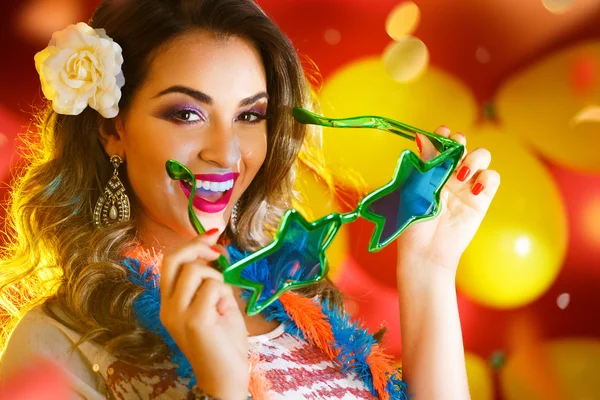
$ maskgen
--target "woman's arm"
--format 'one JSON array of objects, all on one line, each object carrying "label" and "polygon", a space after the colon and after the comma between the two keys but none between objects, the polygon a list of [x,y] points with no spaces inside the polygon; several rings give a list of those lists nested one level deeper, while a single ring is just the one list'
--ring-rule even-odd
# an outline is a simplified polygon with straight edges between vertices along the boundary
[{"label": "woman's arm", "polygon": [[400,256],[398,262],[397,278],[398,284],[402,338],[402,356],[403,380],[407,383],[409,393],[414,395],[413,400],[466,400],[470,398],[466,372],[462,334],[458,310],[455,283],[455,274],[453,269],[429,265],[424,261],[408,256]]},{"label": "woman's arm", "polygon": [[[448,180],[441,193],[442,210],[437,217],[412,225],[399,236],[397,273],[402,334],[403,364],[403,377],[416,400],[466,400],[470,398],[466,370],[461,328],[457,304],[455,280],[458,263],[479,227],[500,184],[500,176],[496,171],[488,169],[492,155],[482,147],[466,154],[456,172]],[[425,137],[417,136],[417,143],[424,161],[430,160],[438,154],[434,145]],[[466,147],[466,137],[460,133],[452,134],[447,127],[441,126],[434,132],[454,140]]]}]

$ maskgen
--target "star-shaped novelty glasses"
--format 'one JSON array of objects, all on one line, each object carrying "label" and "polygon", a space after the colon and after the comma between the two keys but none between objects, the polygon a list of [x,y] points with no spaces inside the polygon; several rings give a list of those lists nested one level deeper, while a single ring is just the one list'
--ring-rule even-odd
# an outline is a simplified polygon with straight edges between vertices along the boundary
[{"label": "star-shaped novelty glasses", "polygon": [[[389,183],[365,196],[354,211],[347,213],[332,213],[314,222],[307,222],[297,210],[291,209],[284,214],[275,237],[271,243],[231,264],[222,254],[217,261],[227,283],[249,290],[250,294],[246,310],[247,315],[258,314],[286,291],[316,283],[327,275],[328,267],[325,252],[341,226],[362,217],[373,222],[376,226],[368,247],[371,252],[379,251],[393,241],[408,227],[416,222],[436,217],[441,209],[440,198],[441,190],[458,165],[464,153],[464,147],[456,141],[383,117],[367,116],[333,119],[320,116],[300,108],[295,108],[292,115],[299,123],[341,128],[374,128],[384,130],[414,141],[417,132],[429,138],[440,154],[426,163],[410,150],[403,151],[400,155],[393,178]],[[170,179],[189,182],[193,189],[190,193],[195,193],[196,180],[191,171],[177,161],[169,160],[166,165]],[[188,201],[188,216],[194,228],[199,234],[205,232],[193,209],[193,195]]]}]

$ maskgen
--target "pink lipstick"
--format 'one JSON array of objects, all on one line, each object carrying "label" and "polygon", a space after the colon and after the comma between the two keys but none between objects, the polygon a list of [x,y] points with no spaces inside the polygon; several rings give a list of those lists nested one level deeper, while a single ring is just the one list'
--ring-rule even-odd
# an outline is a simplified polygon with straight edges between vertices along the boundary
[{"label": "pink lipstick", "polygon": [[[224,174],[199,174],[195,175],[196,180],[206,182],[206,181],[218,183],[226,182],[232,179],[234,180],[232,187],[224,192],[223,195],[214,201],[209,200],[200,196],[199,193],[208,193],[208,190],[202,189],[198,189],[194,195],[193,202],[194,207],[202,212],[209,213],[217,213],[223,211],[229,202],[236,182],[240,174],[238,173],[228,173]],[[189,200],[191,194],[191,183],[180,181],[180,187]],[[217,192],[212,192],[211,195]]]}]

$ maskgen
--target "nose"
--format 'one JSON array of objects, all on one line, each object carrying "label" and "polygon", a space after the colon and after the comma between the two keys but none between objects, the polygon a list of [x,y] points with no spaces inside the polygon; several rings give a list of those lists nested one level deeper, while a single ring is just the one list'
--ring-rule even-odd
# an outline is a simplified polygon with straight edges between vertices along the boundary
[{"label": "nose", "polygon": [[210,128],[203,133],[204,138],[201,149],[198,156],[203,160],[221,168],[231,168],[237,164],[241,157],[240,141],[233,127],[227,125],[221,122],[212,123]]}]

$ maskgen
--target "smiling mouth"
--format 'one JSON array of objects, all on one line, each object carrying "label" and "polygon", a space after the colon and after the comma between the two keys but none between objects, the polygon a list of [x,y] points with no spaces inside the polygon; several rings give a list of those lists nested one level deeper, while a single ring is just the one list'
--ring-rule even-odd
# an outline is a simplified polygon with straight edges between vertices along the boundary
[{"label": "smiling mouth", "polygon": [[195,175],[196,179],[196,190],[192,195],[192,184],[186,181],[179,181],[182,190],[187,198],[193,197],[192,203],[195,208],[203,212],[210,213],[217,213],[223,211],[227,206],[231,197],[236,181],[240,173],[229,173],[224,175],[206,174]]},{"label": "smiling mouth", "polygon": [[[217,188],[214,184],[211,188],[210,183],[208,184],[205,182],[197,181],[197,188],[195,193],[195,197],[198,197],[209,202],[213,203],[217,202],[224,197],[227,193],[231,191],[234,184],[232,179],[230,184],[227,182],[225,187],[221,186]],[[183,182],[183,184],[191,193],[192,187],[189,182]]]}]

